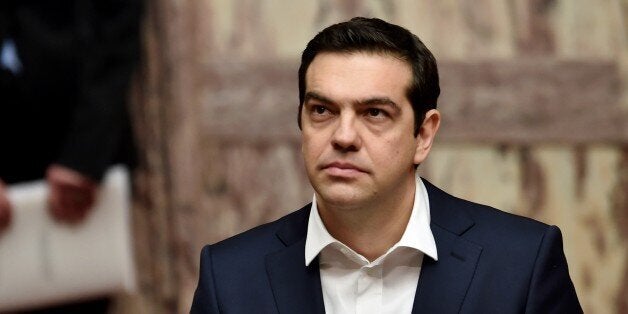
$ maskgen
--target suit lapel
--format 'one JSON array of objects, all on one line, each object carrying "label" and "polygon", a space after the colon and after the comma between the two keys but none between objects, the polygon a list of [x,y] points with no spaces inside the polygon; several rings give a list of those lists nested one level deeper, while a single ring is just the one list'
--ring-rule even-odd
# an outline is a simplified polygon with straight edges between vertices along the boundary
[{"label": "suit lapel", "polygon": [[436,226],[432,230],[436,239],[439,260],[436,261],[425,255],[414,301],[413,313],[458,313],[460,309],[468,288],[473,277],[476,265],[482,249],[478,246],[463,240]]},{"label": "suit lapel", "polygon": [[298,215],[291,216],[276,234],[286,246],[283,250],[266,255],[266,268],[279,313],[325,313],[321,286],[318,259],[314,260],[307,268],[305,264],[305,239],[307,231],[307,220],[309,216],[309,206],[299,211]]},{"label": "suit lapel", "polygon": [[474,274],[482,248],[478,245],[462,238],[461,235],[474,226],[474,222],[466,213],[456,208],[454,198],[443,192],[424,180],[428,193],[430,203],[431,227],[436,243],[439,258],[438,262],[425,255],[418,284],[412,312],[417,313],[459,313],[463,301]]}]

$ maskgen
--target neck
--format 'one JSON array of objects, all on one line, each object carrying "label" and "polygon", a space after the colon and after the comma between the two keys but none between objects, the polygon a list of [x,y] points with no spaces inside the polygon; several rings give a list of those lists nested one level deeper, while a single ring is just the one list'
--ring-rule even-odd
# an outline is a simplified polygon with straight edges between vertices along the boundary
[{"label": "neck", "polygon": [[381,202],[373,202],[352,208],[334,206],[321,201],[317,197],[317,204],[321,218],[328,231],[332,236],[369,260],[373,261],[385,253],[400,240],[407,226],[412,210],[415,191],[414,177],[412,184],[407,184],[405,189]]}]

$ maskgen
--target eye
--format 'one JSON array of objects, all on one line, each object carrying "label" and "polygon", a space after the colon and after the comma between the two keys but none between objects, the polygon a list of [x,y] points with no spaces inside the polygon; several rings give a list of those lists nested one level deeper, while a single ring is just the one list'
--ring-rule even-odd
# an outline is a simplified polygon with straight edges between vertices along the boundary
[{"label": "eye", "polygon": [[321,115],[326,113],[327,111],[327,110],[324,106],[318,105],[314,105],[312,109],[314,113]]},{"label": "eye", "polygon": [[367,112],[369,116],[374,117],[375,117],[379,116],[382,112],[382,111],[376,108],[370,108]]},{"label": "eye", "polygon": [[312,120],[313,121],[324,121],[332,117],[333,113],[328,106],[319,104],[313,104],[309,106],[308,110],[308,114]]},{"label": "eye", "polygon": [[380,109],[376,108],[370,108],[367,110],[367,114],[370,116],[374,117],[381,116],[383,112]]}]

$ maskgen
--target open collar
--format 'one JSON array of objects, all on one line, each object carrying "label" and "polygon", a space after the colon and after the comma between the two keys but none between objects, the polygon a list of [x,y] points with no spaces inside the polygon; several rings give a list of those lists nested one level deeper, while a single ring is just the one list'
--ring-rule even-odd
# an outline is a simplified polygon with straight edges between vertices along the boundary
[{"label": "open collar", "polygon": [[[389,252],[398,247],[407,247],[419,251],[435,260],[438,260],[437,249],[435,242],[434,237],[430,228],[430,208],[429,197],[426,188],[421,179],[417,175],[412,211],[406,228],[400,240],[393,246]],[[326,228],[318,212],[316,196],[314,196],[308,221],[308,226],[305,247],[305,265],[309,266],[314,259],[319,255],[322,250],[333,243],[345,247],[350,250],[346,245],[340,242],[331,235]]]}]

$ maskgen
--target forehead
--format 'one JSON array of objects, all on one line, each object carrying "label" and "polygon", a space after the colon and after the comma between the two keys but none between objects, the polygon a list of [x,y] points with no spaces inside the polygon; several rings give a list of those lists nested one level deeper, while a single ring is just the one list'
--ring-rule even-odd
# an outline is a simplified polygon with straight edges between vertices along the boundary
[{"label": "forehead", "polygon": [[388,97],[400,102],[405,98],[407,89],[411,81],[412,75],[412,69],[407,62],[390,54],[365,52],[338,53],[334,52],[324,52],[317,55],[308,68],[306,75],[306,91],[322,93],[329,97],[338,98]]}]

